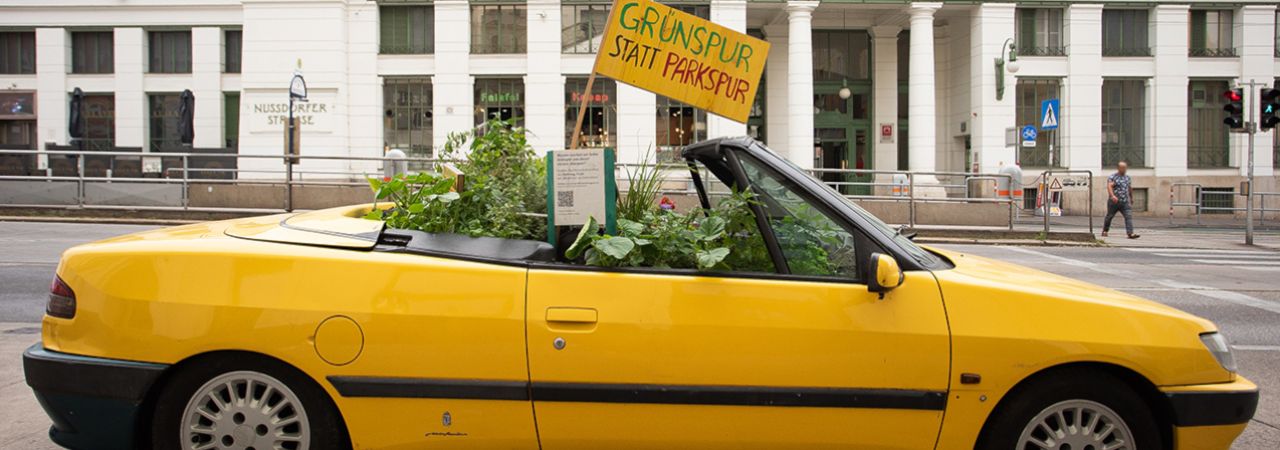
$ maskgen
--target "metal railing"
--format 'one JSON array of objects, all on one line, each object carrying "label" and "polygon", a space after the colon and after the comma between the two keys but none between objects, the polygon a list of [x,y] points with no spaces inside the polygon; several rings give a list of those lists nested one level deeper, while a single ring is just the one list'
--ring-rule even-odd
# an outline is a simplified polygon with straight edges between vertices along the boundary
[{"label": "metal railing", "polygon": [[[1169,224],[1175,225],[1174,216],[1176,207],[1192,207],[1196,221],[1196,225],[1202,225],[1202,214],[1206,212],[1211,213],[1219,212],[1226,213],[1247,212],[1247,206],[1221,206],[1213,205],[1214,201],[1206,202],[1206,198],[1217,199],[1217,203],[1223,201],[1217,198],[1226,197],[1225,203],[1235,205],[1235,198],[1244,195],[1233,191],[1207,191],[1201,183],[1173,183],[1170,190]],[[1266,200],[1270,197],[1280,197],[1280,192],[1253,192],[1248,201],[1257,201],[1259,206],[1252,209],[1259,214],[1259,223],[1265,223],[1266,212],[1280,212],[1280,205],[1268,209]],[[1192,201],[1179,201],[1179,188],[1186,188],[1193,187]]]},{"label": "metal railing", "polygon": [[[1012,176],[1007,174],[952,172],[920,172],[889,170],[848,169],[809,169],[809,174],[851,200],[897,202],[907,203],[907,225],[914,228],[918,223],[917,208],[919,204],[930,203],[1006,204],[1009,210],[1008,229],[1013,229],[1018,206],[1012,190],[1005,196],[995,195],[1001,180],[1012,182]],[[657,166],[667,171],[666,178],[667,188],[661,190],[661,194],[696,195],[697,191],[687,165],[666,163]],[[729,188],[714,181],[708,191],[713,195],[729,195]],[[643,165],[618,163],[620,182],[628,169],[634,170]],[[990,196],[984,195],[981,186],[987,183],[991,184]],[[822,175],[836,175],[840,180],[826,180]],[[706,182],[715,178],[701,173],[701,179]],[[888,191],[888,195],[876,194],[877,190]],[[927,182],[916,181],[925,177],[933,179]],[[867,193],[849,193],[855,190],[862,190]],[[867,177],[863,181],[852,177]],[[897,182],[892,181],[896,176],[901,176]]]},{"label": "metal railing", "polygon": [[[292,170],[292,178],[285,169],[286,159],[319,161],[376,162],[400,161],[430,165],[444,161],[430,158],[398,158],[345,156],[298,155],[287,158],[277,155],[222,154],[166,152],[139,153],[135,152],[6,150],[0,150],[0,155],[30,155],[73,160],[75,171],[73,175],[56,174],[52,164],[32,175],[0,175],[0,181],[76,182],[75,205],[28,203],[4,203],[0,206],[47,207],[75,206],[86,209],[121,209],[176,210],[214,212],[262,212],[291,211],[295,187],[308,186],[349,187],[368,186],[367,177],[381,175],[381,167],[360,171],[330,170]],[[284,191],[284,204],[278,209],[270,208],[193,207],[190,203],[190,189],[192,184],[280,186]],[[130,206],[91,204],[86,201],[86,185],[92,183],[137,183],[161,185],[177,185],[181,187],[180,206]],[[144,159],[143,166],[148,160],[162,164],[159,171],[143,170],[142,176],[115,176],[109,169],[98,175],[86,170],[86,160],[93,157],[124,157]],[[280,168],[242,168],[239,163],[233,168],[208,168],[192,167],[192,158],[208,159],[212,157],[223,159],[277,161]],[[193,174],[232,174],[226,178],[195,178]],[[179,162],[168,167],[162,166],[166,159]]]},{"label": "metal railing", "polygon": [[[1094,209],[1093,205],[1094,189],[1094,178],[1092,170],[1051,169],[1043,172],[1037,177],[1034,184],[1037,188],[1037,195],[1041,200],[1039,208],[1043,214],[1043,228],[1044,238],[1048,239],[1050,228],[1051,205],[1052,191],[1049,180],[1054,175],[1086,175],[1088,179],[1087,201],[1089,232],[1092,236],[1094,229]],[[1066,190],[1062,190],[1060,195],[1065,195]]]},{"label": "metal railing", "polygon": [[[367,177],[381,175],[388,162],[408,162],[411,170],[432,170],[448,160],[417,157],[396,158],[378,157],[302,155],[296,156],[167,152],[150,153],[58,150],[0,150],[0,156],[17,155],[32,158],[64,158],[73,164],[60,163],[57,172],[51,162],[31,175],[0,175],[0,181],[57,182],[75,182],[74,204],[55,204],[0,202],[0,206],[19,207],[73,207],[87,209],[124,209],[215,212],[268,212],[293,211],[294,188],[307,186],[352,187],[368,186]],[[1000,182],[1013,182],[1012,177],[1006,174],[845,169],[814,169],[809,173],[851,200],[898,202],[907,203],[907,226],[917,226],[917,205],[928,203],[978,203],[1007,205],[1009,212],[1008,226],[1012,230],[1018,206],[1011,190],[1007,196],[995,195]],[[279,208],[203,207],[191,205],[191,186],[200,185],[276,186],[283,190],[284,198]],[[86,187],[96,183],[136,183],[180,186],[179,204],[168,206],[141,206],[98,204],[88,201]],[[661,164],[667,175],[662,193],[694,195],[697,191],[686,164]],[[85,161],[93,157],[123,157],[142,160],[143,170],[131,171],[130,176],[118,176],[110,170],[100,171],[87,170]],[[367,163],[370,167],[358,170],[297,166],[291,171],[284,169],[288,159],[353,163]],[[195,167],[192,162],[194,158],[206,159],[237,160],[233,167]],[[626,192],[628,168],[633,170],[640,165],[619,163],[617,169],[620,191]],[[713,195],[729,194],[729,188],[717,182],[708,174],[701,179],[710,184]],[[245,167],[239,161],[268,161],[276,164],[255,164]],[[821,180],[825,176],[836,176],[837,180]],[[67,174],[68,164],[74,168],[74,173]]]}]

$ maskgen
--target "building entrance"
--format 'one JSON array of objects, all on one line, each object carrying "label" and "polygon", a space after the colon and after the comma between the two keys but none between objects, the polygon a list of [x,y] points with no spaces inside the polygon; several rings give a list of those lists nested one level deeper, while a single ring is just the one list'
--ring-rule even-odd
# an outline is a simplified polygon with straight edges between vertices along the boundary
[{"label": "building entrance", "polygon": [[[873,153],[870,147],[871,87],[869,82],[854,83],[815,84],[815,126],[814,167],[818,169],[856,169],[867,170],[873,168]],[[840,192],[846,195],[870,195],[872,190],[868,184],[874,179],[873,175],[836,172],[822,172],[819,178],[828,183],[834,184]],[[850,90],[848,98],[841,98],[840,91],[846,87]]]}]

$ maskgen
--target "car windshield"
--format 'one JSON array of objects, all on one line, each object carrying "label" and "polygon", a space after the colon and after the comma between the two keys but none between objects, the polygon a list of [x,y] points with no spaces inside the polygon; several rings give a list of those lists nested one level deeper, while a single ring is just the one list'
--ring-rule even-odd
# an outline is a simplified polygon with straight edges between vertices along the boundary
[{"label": "car windshield", "polygon": [[[880,233],[891,238],[897,245],[923,266],[928,267],[938,267],[945,264],[938,256],[922,248],[901,233],[861,207],[844,195],[839,193],[826,183],[818,182],[821,188],[841,199],[856,214],[863,219]],[[797,166],[787,158],[778,155],[778,159],[801,173],[809,173],[808,171]],[[770,153],[777,154],[763,145],[758,144],[761,148]]]}]

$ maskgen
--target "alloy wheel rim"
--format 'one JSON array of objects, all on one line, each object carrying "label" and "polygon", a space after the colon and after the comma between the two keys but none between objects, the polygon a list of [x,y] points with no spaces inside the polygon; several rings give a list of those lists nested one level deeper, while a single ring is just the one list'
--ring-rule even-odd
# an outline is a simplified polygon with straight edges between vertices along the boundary
[{"label": "alloy wheel rim", "polygon": [[283,383],[273,377],[253,371],[236,371],[217,376],[200,387],[190,399],[183,413],[180,441],[185,449],[193,450],[218,449],[253,450],[304,450],[309,448],[310,431],[308,417],[298,396]]},{"label": "alloy wheel rim", "polygon": [[1129,428],[1119,414],[1102,404],[1093,401],[1076,399],[1059,402],[1044,409],[1027,424],[1018,440],[1017,450],[1132,450],[1136,448]]}]

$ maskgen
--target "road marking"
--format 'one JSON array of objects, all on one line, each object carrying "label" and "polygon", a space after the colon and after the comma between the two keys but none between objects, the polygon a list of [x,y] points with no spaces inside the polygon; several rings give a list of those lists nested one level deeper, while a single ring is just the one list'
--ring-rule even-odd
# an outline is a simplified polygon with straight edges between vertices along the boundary
[{"label": "road marking", "polygon": [[1259,261],[1237,260],[1218,260],[1194,259],[1191,261],[1208,264],[1231,265],[1247,265],[1275,266],[1280,265],[1280,261]]},{"label": "road marking", "polygon": [[1232,348],[1236,350],[1247,351],[1280,351],[1280,345],[1232,345]]},{"label": "road marking", "polygon": [[0,267],[11,267],[34,266],[55,266],[59,263],[53,262],[0,262]]},{"label": "road marking", "polygon": [[1124,247],[1124,250],[1135,252],[1154,253],[1193,253],[1236,254],[1269,255],[1280,255],[1280,252],[1270,251],[1245,250],[1209,249],[1166,248],[1144,248]]},{"label": "road marking", "polygon": [[1242,266],[1236,268],[1243,269],[1252,271],[1269,272],[1280,272],[1280,267],[1256,267]]},{"label": "road marking", "polygon": [[1117,275],[1126,275],[1132,278],[1143,279],[1162,285],[1216,299],[1280,314],[1280,303],[1272,302],[1236,292],[1164,279],[1150,279],[1145,275],[1122,269],[1114,268],[1102,268],[1096,263],[1077,260],[1019,247],[1004,247],[1010,250],[1054,260],[1064,264],[1083,268],[1102,273]]},{"label": "road marking", "polygon": [[1272,255],[1239,255],[1217,254],[1205,254],[1185,253],[1181,254],[1167,253],[1154,253],[1151,255],[1174,258],[1232,258],[1256,260],[1280,260],[1280,254]]}]

